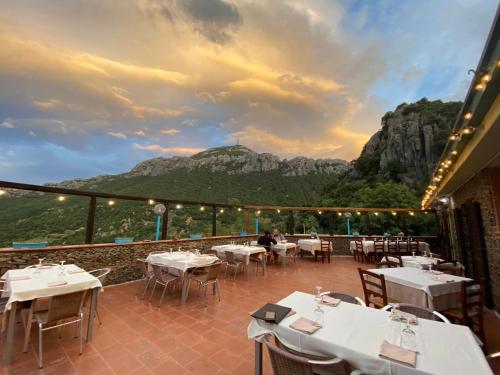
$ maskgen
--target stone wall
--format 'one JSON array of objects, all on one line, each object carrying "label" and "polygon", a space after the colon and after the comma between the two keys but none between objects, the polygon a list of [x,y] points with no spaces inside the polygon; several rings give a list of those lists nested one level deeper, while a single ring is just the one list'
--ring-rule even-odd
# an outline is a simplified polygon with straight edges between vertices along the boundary
[{"label": "stone wall", "polygon": [[[87,270],[109,267],[113,270],[109,275],[107,284],[115,284],[138,279],[140,274],[135,264],[137,258],[146,258],[149,253],[155,251],[167,251],[171,249],[193,250],[197,249],[204,253],[216,245],[226,244],[232,241],[239,243],[256,240],[257,236],[252,235],[239,237],[225,236],[194,239],[137,242],[128,244],[101,244],[49,247],[42,249],[31,249],[15,250],[11,248],[0,249],[0,270],[1,274],[8,269],[21,268],[37,263],[39,258],[44,258],[44,263],[57,263],[61,260],[65,260],[69,264],[75,264]],[[321,236],[322,239],[332,241],[333,255],[351,255],[348,244],[354,237],[342,236]],[[306,235],[287,236],[288,241],[296,243],[299,239],[311,237]],[[430,242],[431,246],[434,250],[433,241],[436,237],[423,237],[419,239]]]},{"label": "stone wall", "polygon": [[488,258],[489,272],[494,303],[496,310],[500,309],[500,236],[497,230],[497,226],[488,176],[488,170],[484,170],[475,176],[452,195],[455,207],[459,207],[468,201],[474,201],[480,203],[486,249]]}]

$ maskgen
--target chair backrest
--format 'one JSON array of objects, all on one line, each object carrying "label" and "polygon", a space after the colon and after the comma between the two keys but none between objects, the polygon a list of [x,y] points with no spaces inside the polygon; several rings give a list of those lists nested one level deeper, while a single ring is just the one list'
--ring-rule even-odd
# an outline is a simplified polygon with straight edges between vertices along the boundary
[{"label": "chair backrest", "polygon": [[59,321],[65,319],[75,317],[79,315],[82,309],[83,304],[85,300],[87,290],[66,294],[54,296],[50,298],[50,305],[48,311],[47,324]]},{"label": "chair backrest", "polygon": [[473,311],[477,311],[479,319],[482,319],[483,313],[483,302],[482,293],[481,289],[480,284],[473,280],[467,281],[461,281],[461,305],[462,315],[465,319],[469,320],[469,312]]},{"label": "chair backrest", "polygon": [[384,253],[385,251],[385,242],[383,241],[374,241],[374,250],[376,253],[379,252]]},{"label": "chair backrest", "polygon": [[222,262],[217,262],[212,264],[207,267],[208,268],[207,273],[207,277],[206,281],[216,280],[220,271],[221,265],[222,267]]},{"label": "chair backrest", "polygon": [[361,280],[363,288],[365,301],[369,305],[374,296],[382,299],[381,300],[382,306],[387,305],[387,294],[386,289],[385,278],[383,274],[380,275],[376,273],[358,268],[358,270]]},{"label": "chair backrest", "polygon": [[415,253],[419,252],[419,241],[409,241],[408,244],[409,252],[415,252]]},{"label": "chair backrest", "polygon": [[210,250],[207,251],[207,254],[216,256],[217,258],[218,256],[218,252],[215,250],[210,249]]},{"label": "chair backrest", "polygon": [[355,240],[357,241],[355,241],[356,251],[359,252],[363,252],[363,245],[362,241]]},{"label": "chair backrest", "polygon": [[378,268],[397,268],[401,266],[399,261],[391,260],[391,258],[394,259],[394,257],[385,257],[384,261],[379,262],[376,266]]},{"label": "chair backrest", "polygon": [[103,269],[98,269],[87,272],[98,278],[102,285],[104,285],[105,282],[108,275],[111,271],[111,269],[109,268],[101,268]]},{"label": "chair backrest", "polygon": [[153,272],[154,276],[159,280],[163,280],[163,274],[162,272],[163,266],[158,264],[151,263],[151,265]]},{"label": "chair backrest", "polygon": [[430,320],[438,320],[436,316],[435,314],[434,316],[433,310],[429,309],[419,306],[410,304],[400,303],[398,309],[398,310],[415,315],[419,318]]},{"label": "chair backrest", "polygon": [[229,263],[235,263],[234,253],[230,251],[225,251],[226,262],[227,261]]},{"label": "chair backrest", "polygon": [[358,298],[353,295],[349,293],[343,292],[327,292],[328,296],[335,298],[347,303],[363,305]]},{"label": "chair backrest", "polygon": [[329,252],[330,250],[330,241],[321,240],[321,245],[320,243],[321,249],[321,251],[324,252]]},{"label": "chair backrest", "polygon": [[455,266],[450,263],[440,263],[442,264],[437,264],[435,267],[436,270],[452,275],[457,276],[461,276],[462,274],[462,268],[457,266]]}]

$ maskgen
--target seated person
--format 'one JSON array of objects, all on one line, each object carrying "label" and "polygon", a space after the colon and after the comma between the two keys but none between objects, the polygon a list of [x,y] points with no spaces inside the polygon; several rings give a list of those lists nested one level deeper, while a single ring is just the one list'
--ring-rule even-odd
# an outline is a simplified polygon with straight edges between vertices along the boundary
[{"label": "seated person", "polygon": [[273,232],[273,237],[277,242],[286,240],[285,236],[276,228]]},{"label": "seated person", "polygon": [[[265,234],[258,239],[257,243],[265,248],[267,252],[271,252],[271,244],[277,244],[277,242],[271,235],[269,231],[265,231]],[[277,254],[273,251],[273,254],[274,258],[277,258]]]}]

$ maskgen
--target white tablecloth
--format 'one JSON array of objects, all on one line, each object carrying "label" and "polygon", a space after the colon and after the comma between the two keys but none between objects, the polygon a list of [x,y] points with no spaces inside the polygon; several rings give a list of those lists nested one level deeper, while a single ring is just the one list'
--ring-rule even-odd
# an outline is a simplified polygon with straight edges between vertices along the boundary
[{"label": "white tablecloth", "polygon": [[[59,276],[60,269],[59,266],[41,269],[39,276],[35,276],[35,268],[8,270],[2,277],[5,281],[5,290],[2,294],[2,297],[8,297],[7,309],[10,309],[10,305],[16,301],[30,301],[37,298],[50,297],[56,295],[61,295],[99,287],[102,287],[100,281],[94,276],[86,272],[70,274],[66,272],[79,268],[75,265],[65,265],[65,276]],[[66,284],[57,286],[49,287],[49,283],[63,280],[67,283]],[[28,276],[28,280],[12,280],[11,277]]]},{"label": "white tablecloth", "polygon": [[296,350],[327,357],[338,356],[348,361],[352,366],[369,374],[400,375],[431,374],[453,375],[492,374],[483,354],[468,327],[421,319],[418,319],[418,325],[411,327],[416,333],[417,351],[418,349],[416,368],[401,365],[378,357],[379,348],[384,338],[399,346],[401,324],[389,320],[386,312],[353,304],[342,302],[336,307],[322,306],[325,312],[323,327],[312,335],[307,335],[292,329],[288,326],[300,317],[314,319],[313,311],[316,306],[313,295],[300,292],[295,292],[277,303],[291,308],[297,313],[275,325],[252,319],[248,327],[248,338],[254,338],[266,333],[273,332],[286,345]]},{"label": "white tablecloth", "polygon": [[[315,254],[315,251],[320,251],[321,249],[321,240],[319,239],[299,239],[297,243],[300,249],[309,252],[313,255]],[[332,246],[330,241],[330,251],[332,250]]]},{"label": "white tablecloth", "polygon": [[371,269],[370,271],[379,274],[383,274],[385,277],[388,297],[403,303],[410,303],[440,311],[450,308],[457,308],[460,304],[460,296],[461,286],[460,281],[466,281],[471,279],[444,274],[437,275],[431,272],[412,267],[399,267],[397,268],[387,268]]},{"label": "white tablecloth", "polygon": [[213,246],[211,249],[216,251],[221,258],[225,258],[225,251],[231,252],[238,256],[244,260],[246,264],[249,264],[249,257],[253,254],[266,253],[266,248],[259,246],[249,246],[233,244],[229,244],[225,245],[221,245]]},{"label": "white tablecloth", "polygon": [[298,245],[294,243],[286,242],[278,242],[280,243],[274,244],[271,246],[274,251],[279,255],[286,255],[286,251],[289,249],[291,249],[297,247]]},{"label": "white tablecloth", "polygon": [[183,272],[191,268],[199,267],[203,267],[211,264],[218,260],[218,258],[212,255],[203,254],[201,255],[196,255],[195,253],[187,252],[166,252],[162,253],[156,253],[148,255],[147,260],[148,262],[165,266],[177,269]]},{"label": "white tablecloth", "polygon": [[403,256],[401,257],[403,264],[403,266],[406,267],[420,268],[420,266],[424,266],[435,265],[441,259],[437,258],[433,258],[420,256]]},{"label": "white tablecloth", "polygon": [[[374,252],[374,241],[370,240],[362,240],[363,251],[366,255]],[[419,251],[422,253],[430,253],[430,247],[427,242],[418,242]],[[399,242],[399,244],[401,251],[406,251],[408,243],[403,241],[404,242]],[[356,249],[356,245],[354,240],[350,242],[350,250],[352,254]],[[388,246],[388,241],[384,241],[384,247],[387,252]],[[412,242],[413,244],[417,244],[417,242]]]}]

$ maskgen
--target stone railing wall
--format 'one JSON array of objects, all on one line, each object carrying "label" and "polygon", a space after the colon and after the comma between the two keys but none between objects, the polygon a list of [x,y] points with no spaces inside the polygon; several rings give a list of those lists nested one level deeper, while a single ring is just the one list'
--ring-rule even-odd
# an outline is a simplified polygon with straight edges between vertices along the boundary
[{"label": "stone railing wall", "polygon": [[141,275],[136,266],[136,258],[146,258],[148,254],[154,251],[168,251],[171,247],[176,251],[179,247],[183,250],[193,250],[197,249],[201,252],[205,252],[215,245],[227,244],[231,241],[242,243],[256,239],[256,236],[221,236],[198,239],[184,239],[176,241],[171,240],[161,241],[137,242],[125,244],[99,244],[53,247],[49,247],[42,249],[20,249],[4,248],[0,249],[0,267],[2,274],[6,269],[21,268],[38,263],[38,258],[44,258],[44,263],[58,263],[63,259],[69,264],[76,264],[86,270],[92,270],[106,267],[110,267],[112,271],[109,275],[107,284],[115,284],[138,279]]},{"label": "stone railing wall", "polygon": [[[57,263],[61,260],[65,260],[69,264],[75,264],[87,270],[109,267],[113,269],[108,278],[108,284],[115,284],[137,279],[141,276],[135,264],[137,258],[146,258],[149,253],[155,251],[168,251],[171,247],[176,251],[179,247],[183,250],[193,250],[197,249],[205,253],[215,245],[228,244],[231,240],[239,244],[257,239],[256,234],[248,236],[228,236],[210,237],[199,239],[184,239],[176,241],[171,240],[161,241],[148,241],[125,244],[98,244],[52,247],[41,249],[20,249],[4,248],[0,249],[0,270],[1,274],[8,269],[21,268],[37,263],[39,258],[44,258],[44,263]],[[333,256],[346,255],[351,255],[349,248],[350,241],[357,237],[320,235],[321,239],[332,241]],[[432,250],[436,252],[437,237],[415,237],[422,241],[429,242]],[[286,237],[289,242],[296,242],[302,238],[311,238],[307,235],[292,235]]]}]

